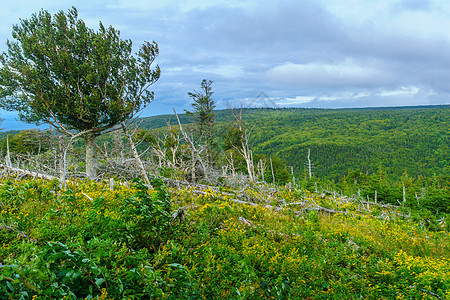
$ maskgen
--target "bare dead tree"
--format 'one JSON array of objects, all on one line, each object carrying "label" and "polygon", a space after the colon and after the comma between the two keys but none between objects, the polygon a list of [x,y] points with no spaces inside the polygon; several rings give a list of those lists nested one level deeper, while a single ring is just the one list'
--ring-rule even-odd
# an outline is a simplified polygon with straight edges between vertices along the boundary
[{"label": "bare dead tree", "polygon": [[233,152],[231,151],[226,151],[225,153],[225,157],[230,167],[232,174],[233,179],[236,175],[236,170],[233,156]]},{"label": "bare dead tree", "polygon": [[127,138],[131,148],[135,161],[136,165],[140,172],[143,179],[147,186],[151,187],[151,184],[148,177],[141,159],[138,152],[135,144],[133,140],[132,135],[129,131],[129,126],[125,122],[121,122],[121,126],[123,132]]},{"label": "bare dead tree", "polygon": [[272,160],[270,157],[270,163],[272,176],[273,184],[275,184],[275,178],[273,166]]},{"label": "bare dead tree", "polygon": [[263,181],[265,181],[265,173],[266,163],[267,163],[266,159],[260,159],[258,162],[257,167],[258,173],[257,175],[262,178],[260,179]]},{"label": "bare dead tree", "polygon": [[67,154],[68,150],[72,147],[73,140],[73,136],[69,139],[68,140],[66,136],[61,135],[60,138],[60,144],[59,146],[61,151],[60,158],[60,179],[59,177],[60,184],[60,188],[64,187],[66,182],[67,172]]},{"label": "bare dead tree", "polygon": [[307,158],[308,162],[308,171],[309,177],[311,180],[312,176],[312,166],[310,156],[310,148],[308,148],[308,154]]},{"label": "bare dead tree", "polygon": [[232,131],[232,136],[229,135],[230,143],[232,146],[245,160],[250,182],[254,182],[255,177],[254,170],[254,166],[253,161],[252,152],[250,148],[250,143],[251,133],[253,128],[248,126],[242,117],[242,107],[237,113],[233,108],[229,108],[232,114],[233,120],[231,121]]},{"label": "bare dead tree", "polygon": [[207,169],[201,155],[205,148],[200,146],[196,147],[196,146],[191,138],[187,135],[182,126],[178,116],[174,107],[173,110],[177,119],[178,125],[179,123],[179,128],[182,134],[184,139],[191,150],[191,157],[192,161],[191,164],[192,180],[195,180],[195,167],[198,161],[199,165],[200,163],[201,169],[207,178]]},{"label": "bare dead tree", "polygon": [[12,165],[10,152],[9,145],[9,137],[7,134],[7,152],[5,160],[6,166],[10,167],[11,169]]},{"label": "bare dead tree", "polygon": [[168,167],[179,171],[184,175],[191,170],[191,160],[189,156],[190,149],[183,142],[183,138],[178,126],[172,126],[168,121],[167,126],[167,131],[161,135],[144,132],[140,132],[144,134],[144,138],[150,145],[149,147],[158,160],[158,167]]}]

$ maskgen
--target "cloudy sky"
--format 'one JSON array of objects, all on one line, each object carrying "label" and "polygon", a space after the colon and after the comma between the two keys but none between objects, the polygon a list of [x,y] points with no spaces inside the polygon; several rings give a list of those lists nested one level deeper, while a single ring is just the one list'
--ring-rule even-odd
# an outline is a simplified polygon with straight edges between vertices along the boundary
[{"label": "cloudy sky", "polygon": [[[81,18],[92,28],[97,28],[100,21],[121,31],[122,38],[132,40],[136,49],[145,41],[155,40],[159,45],[160,54],[157,60],[162,72],[160,80],[154,85],[155,101],[143,112],[143,116],[171,113],[173,106],[180,112],[189,107],[190,99],[186,93],[199,89],[202,79],[213,80],[214,99],[220,109],[229,103],[234,106],[320,107],[329,108],[450,104],[450,0],[288,0],[284,1],[248,0],[148,0],[118,1],[94,0],[73,2],[52,0],[29,1],[16,0],[3,3],[0,12],[0,52],[6,51],[6,39],[11,38],[11,26],[43,9],[53,13],[75,6]],[[23,126],[13,122],[14,115],[1,110],[1,117],[6,118],[2,127]]]}]

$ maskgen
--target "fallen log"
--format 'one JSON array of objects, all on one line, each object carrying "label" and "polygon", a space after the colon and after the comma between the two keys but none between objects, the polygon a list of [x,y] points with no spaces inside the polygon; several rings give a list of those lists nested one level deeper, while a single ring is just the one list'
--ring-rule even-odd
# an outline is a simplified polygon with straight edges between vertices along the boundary
[{"label": "fallen log", "polygon": [[[387,208],[398,208],[398,206],[389,204],[378,203],[376,202],[364,201],[360,201],[359,203],[363,204],[367,204],[369,205],[382,207]],[[357,203],[358,203],[358,202],[354,202]]]},{"label": "fallen log", "polygon": [[14,173],[19,173],[34,177],[35,177],[48,180],[52,180],[56,179],[58,180],[60,179],[56,177],[51,175],[34,172],[18,168],[10,167],[9,166],[0,164],[1,169],[2,168],[6,168],[9,172],[10,171]]},{"label": "fallen log", "polygon": [[341,211],[337,211],[329,209],[322,207],[318,206],[316,207],[310,207],[305,209],[310,211],[314,211],[313,210],[320,212],[324,212],[330,214],[345,214],[346,212]]}]

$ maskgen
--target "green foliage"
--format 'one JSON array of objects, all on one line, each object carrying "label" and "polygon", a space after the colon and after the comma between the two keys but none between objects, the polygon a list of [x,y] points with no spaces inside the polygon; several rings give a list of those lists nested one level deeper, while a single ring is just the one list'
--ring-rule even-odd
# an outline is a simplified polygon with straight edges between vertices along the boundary
[{"label": "green foliage", "polygon": [[149,264],[144,261],[150,259],[145,249],[136,252],[130,257],[131,249],[122,244],[107,240],[93,238],[86,243],[78,242],[73,243],[69,246],[60,242],[47,242],[40,246],[24,244],[23,254],[8,265],[3,266],[1,273],[2,284],[0,288],[0,296],[6,296],[12,299],[25,299],[34,295],[44,298],[61,299],[106,299],[106,295],[130,299],[149,296],[151,289],[141,289],[140,285],[153,276],[154,272]]},{"label": "green foliage", "polygon": [[95,129],[99,131],[130,118],[134,112],[147,105],[153,98],[153,94],[145,87],[159,78],[159,68],[151,70],[150,65],[158,54],[158,49],[155,43],[145,43],[141,48],[137,57],[131,56],[132,44],[130,40],[121,40],[119,32],[112,27],[106,28],[100,22],[100,28],[97,32],[87,27],[83,21],[78,19],[77,11],[73,7],[66,15],[62,10],[53,16],[44,10],[28,19],[23,19],[20,24],[14,26],[12,35],[15,40],[7,43],[8,51],[1,56],[2,67],[1,72],[1,95],[4,108],[12,110],[19,110],[21,119],[28,122],[42,122],[49,123],[59,128],[61,124],[67,125],[67,129],[86,130]]},{"label": "green foliage", "polygon": [[[93,287],[99,290],[101,285],[105,280],[99,267],[84,253],[80,250],[70,250],[66,245],[59,242],[46,242],[39,250],[31,248],[24,256],[19,257],[15,264],[5,266],[2,271],[2,275],[6,283],[5,289],[3,291],[8,297],[27,296],[31,293],[44,294],[49,297],[56,298],[67,296],[73,299],[76,295],[86,297],[92,294]],[[34,257],[29,257],[32,252]]]},{"label": "green foliage", "polygon": [[9,146],[10,152],[24,154],[37,154],[45,152],[49,149],[53,141],[55,144],[55,137],[51,135],[50,131],[45,131],[35,130],[31,130],[22,130],[17,134],[13,135],[7,139],[6,138],[2,139],[0,144],[0,148],[3,153],[7,153],[7,141],[9,141]]},{"label": "green foliage", "polygon": [[352,195],[358,194],[363,199],[368,199],[375,202],[375,196],[379,202],[390,204],[406,206],[415,210],[419,209],[426,210],[434,214],[445,213],[450,213],[450,192],[446,175],[429,178],[420,177],[415,179],[411,177],[405,172],[400,181],[396,181],[387,175],[385,171],[379,170],[377,173],[368,175],[360,172],[359,169],[348,173],[340,182],[338,186],[344,193]]},{"label": "green foliage", "polygon": [[126,225],[126,235],[128,244],[152,249],[156,252],[172,235],[177,226],[172,215],[172,207],[170,199],[170,194],[166,191],[166,187],[161,179],[158,178],[150,181],[156,192],[151,197],[148,193],[148,189],[144,183],[140,180],[135,180],[135,187],[138,191],[134,197],[126,198],[122,209],[124,217],[123,221]]},{"label": "green foliage", "polygon": [[172,205],[168,191],[160,179],[156,179],[151,182],[155,189],[150,190],[138,179],[130,190],[120,186],[114,191],[108,190],[106,186],[87,181],[71,186],[66,190],[59,190],[57,182],[42,183],[37,181],[26,181],[22,182],[6,181],[0,186],[0,298],[20,299],[35,295],[53,298],[79,299],[111,296],[122,299],[140,299],[156,293],[160,290],[156,281],[157,275],[153,270],[149,262],[153,254],[159,251],[160,247],[177,236],[181,225],[173,215]]},{"label": "green foliage", "polygon": [[[291,174],[287,167],[285,162],[281,159],[277,157],[271,157],[269,158],[264,155],[259,156],[257,154],[254,158],[255,162],[261,162],[264,173],[264,181],[268,183],[273,183],[274,178],[277,185],[284,185],[288,183],[292,178]],[[260,180],[262,180],[262,175],[260,175]],[[272,168],[273,170],[273,177],[272,174]]]},{"label": "green foliage", "polygon": [[210,165],[215,165],[214,159],[216,156],[214,152],[215,150],[215,133],[214,128],[216,123],[214,110],[215,108],[215,101],[211,98],[213,94],[211,86],[213,81],[204,79],[201,84],[201,92],[189,92],[188,95],[192,98],[193,102],[192,104],[193,111],[186,110],[186,115],[192,118],[194,122],[197,136],[200,142],[205,144],[207,147],[207,154],[206,152],[207,159]]},{"label": "green foliage", "polygon": [[72,8],[67,14],[61,11],[53,15],[43,10],[27,19],[23,19],[19,25],[13,26],[12,36],[14,40],[7,42],[8,51],[0,56],[0,104],[2,108],[12,111],[18,111],[21,120],[31,123],[49,123],[60,132],[74,136],[69,130],[74,130],[86,140],[86,170],[89,178],[95,178],[95,137],[119,123],[130,119],[136,113],[148,105],[154,98],[153,92],[149,91],[149,86],[158,80],[160,75],[160,68],[151,69],[151,65],[159,53],[157,43],[144,42],[136,56],[132,55],[132,42],[128,40],[121,40],[119,31],[111,26],[107,28],[100,22],[98,31],[88,28],[84,22],[79,19],[76,9]]},{"label": "green foliage", "polygon": [[[232,194],[209,189],[194,194],[192,189],[177,189],[170,192],[159,179],[152,181],[151,191],[138,180],[129,188],[118,184],[112,192],[106,184],[84,181],[69,183],[67,190],[59,190],[57,182],[2,180],[0,187],[0,299],[129,299],[304,299],[414,298],[425,298],[433,293],[444,299],[450,297],[449,228],[442,227],[442,218],[448,219],[448,215],[436,216],[420,209],[407,211],[400,207],[366,207],[345,197],[315,194],[305,190],[257,187],[243,191],[256,205],[236,203]],[[347,213],[330,214],[306,209],[318,206]],[[405,174],[403,183],[409,185]],[[267,205],[278,205],[278,210]]]},{"label": "green foliage", "polygon": [[186,110],[186,115],[194,119],[197,129],[197,133],[199,137],[207,140],[212,138],[214,133],[213,128],[215,121],[215,112],[214,114],[215,102],[211,97],[213,93],[211,90],[211,86],[213,81],[204,79],[201,84],[201,92],[189,92],[188,95],[192,98],[193,102],[192,104],[193,111]]},{"label": "green foliage", "polygon": [[237,126],[234,126],[230,124],[227,128],[225,133],[224,136],[224,146],[223,146],[225,150],[229,150],[233,149],[237,147],[243,143],[243,129]]}]

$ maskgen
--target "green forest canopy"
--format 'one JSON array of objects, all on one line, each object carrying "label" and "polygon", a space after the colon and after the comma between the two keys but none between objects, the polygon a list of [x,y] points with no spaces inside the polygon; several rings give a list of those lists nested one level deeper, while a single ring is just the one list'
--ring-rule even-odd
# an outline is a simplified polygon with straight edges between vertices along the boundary
[{"label": "green forest canopy", "polygon": [[[448,124],[450,112],[449,106],[426,106],[422,107],[346,109],[305,109],[299,108],[265,109],[243,109],[243,117],[253,127],[252,142],[255,153],[278,157],[286,161],[288,166],[293,166],[294,172],[297,176],[304,174],[306,167],[308,149],[311,149],[311,159],[313,163],[313,172],[317,177],[338,180],[350,170],[360,169],[364,173],[377,172],[380,168],[395,179],[400,178],[405,171],[411,176],[432,176],[436,174],[444,175],[449,173],[449,135]],[[171,115],[144,118],[140,126],[145,129],[164,127],[167,123],[176,124],[175,116]],[[229,110],[215,111],[218,124],[218,136],[219,144],[227,126],[227,120],[231,118]],[[181,123],[189,123],[189,117],[180,114]]]}]

